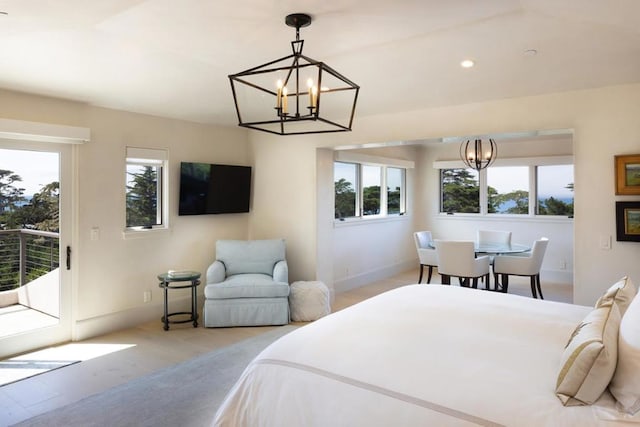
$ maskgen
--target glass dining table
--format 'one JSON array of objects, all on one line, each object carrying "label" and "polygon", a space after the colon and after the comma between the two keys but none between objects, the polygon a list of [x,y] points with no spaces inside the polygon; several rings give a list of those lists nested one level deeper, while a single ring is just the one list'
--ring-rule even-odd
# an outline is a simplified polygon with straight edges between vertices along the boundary
[{"label": "glass dining table", "polygon": [[[495,255],[510,254],[523,253],[528,251],[532,248],[528,245],[513,243],[508,244],[490,243],[482,243],[474,242],[474,250],[477,256],[479,254]],[[429,247],[435,249],[435,245],[433,241],[429,243]]]},{"label": "glass dining table", "polygon": [[474,249],[477,255],[478,254],[499,255],[504,254],[512,254],[521,253],[529,251],[531,247],[527,245],[514,243],[507,244],[491,243],[481,243],[476,242],[474,245]]}]

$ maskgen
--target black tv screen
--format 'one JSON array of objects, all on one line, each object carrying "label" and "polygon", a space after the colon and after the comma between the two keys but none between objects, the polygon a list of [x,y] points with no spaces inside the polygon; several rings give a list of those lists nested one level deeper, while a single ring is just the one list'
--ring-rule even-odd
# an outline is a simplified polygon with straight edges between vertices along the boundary
[{"label": "black tv screen", "polygon": [[228,213],[238,213],[249,212],[251,185],[251,167],[245,166],[226,165],[188,162],[182,162],[180,176],[179,209],[179,215],[223,214]]}]

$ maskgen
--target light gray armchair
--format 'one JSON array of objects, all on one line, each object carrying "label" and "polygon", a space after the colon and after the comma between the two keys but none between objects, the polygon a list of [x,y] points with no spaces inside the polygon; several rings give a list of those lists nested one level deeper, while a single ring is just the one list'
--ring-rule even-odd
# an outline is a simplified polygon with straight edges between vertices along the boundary
[{"label": "light gray armchair", "polygon": [[270,325],[281,325],[289,323],[289,309],[288,298],[290,290],[288,279],[288,267],[285,255],[285,242],[282,238],[271,240],[220,240],[216,242],[216,260],[207,268],[204,309],[203,310],[205,327],[224,327]]}]

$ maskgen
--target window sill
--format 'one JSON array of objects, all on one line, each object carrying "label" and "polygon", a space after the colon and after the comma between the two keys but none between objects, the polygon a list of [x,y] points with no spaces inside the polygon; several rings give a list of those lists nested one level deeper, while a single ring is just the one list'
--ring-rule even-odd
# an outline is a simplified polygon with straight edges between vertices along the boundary
[{"label": "window sill", "polygon": [[170,233],[170,229],[167,227],[162,228],[142,229],[127,229],[123,231],[123,239],[126,240],[135,239],[156,237],[164,235]]},{"label": "window sill", "polygon": [[575,218],[564,216],[547,216],[541,215],[537,216],[523,215],[495,214],[454,214],[452,215],[440,213],[435,217],[439,220],[462,220],[485,221],[489,222],[493,221],[498,222],[510,221],[515,222],[541,222],[572,223]]},{"label": "window sill", "polygon": [[397,215],[381,217],[350,218],[343,221],[338,220],[334,220],[334,228],[338,228],[356,226],[361,226],[389,222],[406,221],[410,219],[408,214],[403,215]]}]

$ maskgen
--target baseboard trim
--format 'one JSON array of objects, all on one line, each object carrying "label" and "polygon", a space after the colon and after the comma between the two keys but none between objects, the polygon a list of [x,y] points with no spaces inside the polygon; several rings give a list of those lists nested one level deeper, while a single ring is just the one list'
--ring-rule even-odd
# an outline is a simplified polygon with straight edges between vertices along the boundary
[{"label": "baseboard trim", "polygon": [[389,278],[412,269],[416,268],[417,260],[411,260],[389,265],[378,269],[372,270],[334,281],[333,286],[333,292],[338,293],[345,292],[363,286],[372,282]]},{"label": "baseboard trim", "polygon": [[[82,320],[77,321],[74,326],[72,336],[72,341],[79,341],[124,329],[130,328],[153,320],[157,320],[158,328],[162,328],[161,318],[163,315],[163,301],[160,299],[159,301],[146,304],[130,309]],[[191,296],[185,296],[183,297],[170,297],[170,312],[181,311],[190,311],[191,303]],[[198,311],[202,308],[200,302],[205,300],[203,296],[198,296]]]}]

